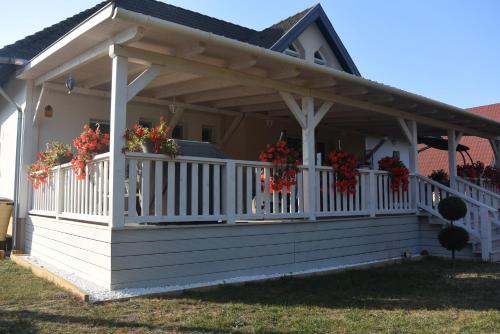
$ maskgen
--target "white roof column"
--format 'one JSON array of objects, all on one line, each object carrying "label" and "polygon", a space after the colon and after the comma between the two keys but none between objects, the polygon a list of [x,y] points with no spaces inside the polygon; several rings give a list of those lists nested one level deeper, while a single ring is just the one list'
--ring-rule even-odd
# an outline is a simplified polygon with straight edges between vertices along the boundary
[{"label": "white roof column", "polygon": [[456,181],[457,171],[456,150],[462,136],[462,133],[458,133],[453,129],[448,129],[448,151],[449,169],[450,187],[455,190],[457,187]]},{"label": "white roof column", "polygon": [[113,228],[120,228],[124,226],[125,222],[125,218],[124,214],[125,210],[124,202],[125,194],[125,156],[123,149],[126,144],[124,136],[124,132],[126,128],[127,102],[128,58],[114,54],[112,48],[110,48],[110,56],[112,59],[112,74],[111,97],[110,126],[110,161],[109,165],[110,171],[109,175],[110,193],[109,197],[110,217],[110,226]]},{"label": "white roof column", "polygon": [[[402,131],[410,145],[409,152],[409,168],[410,172],[416,175],[419,174],[418,149],[418,139],[417,122],[414,120],[405,120],[401,118],[397,118]],[[418,188],[414,178],[410,178],[410,190],[412,207],[416,209],[417,208]]]},{"label": "white roof column", "polygon": [[500,169],[500,138],[493,138],[489,140],[491,146],[494,154],[495,163],[495,167],[499,169]]}]

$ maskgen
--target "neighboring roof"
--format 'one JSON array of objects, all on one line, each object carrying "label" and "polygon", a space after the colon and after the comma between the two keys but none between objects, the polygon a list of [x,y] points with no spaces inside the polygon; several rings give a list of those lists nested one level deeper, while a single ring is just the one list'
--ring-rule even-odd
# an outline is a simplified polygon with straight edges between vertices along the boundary
[{"label": "neighboring roof", "polygon": [[[251,29],[158,1],[154,0],[106,0],[93,7],[12,44],[0,49],[0,56],[20,58],[30,60],[105,6],[110,3],[121,8],[193,28],[209,32],[232,39],[281,52],[285,49],[277,46],[285,36],[287,40],[298,32],[303,30],[312,23],[316,22],[345,70],[349,73],[359,75],[351,59],[334,30],[320,5],[318,4],[292,16],[261,31]],[[4,84],[15,70],[15,65],[0,65],[0,85]]]},{"label": "neighboring roof", "polygon": [[[419,153],[419,159],[420,173],[427,176],[434,170],[442,169],[448,172],[448,152],[434,149],[429,149]],[[474,162],[480,161],[488,165],[494,161],[493,151],[488,140],[479,137],[469,136],[464,136],[460,143],[470,148],[469,152]],[[495,104],[476,107],[467,109],[468,111],[500,121],[500,103]],[[461,155],[457,153],[457,164],[463,164],[463,159]],[[470,160],[465,154],[466,162],[470,164]]]}]

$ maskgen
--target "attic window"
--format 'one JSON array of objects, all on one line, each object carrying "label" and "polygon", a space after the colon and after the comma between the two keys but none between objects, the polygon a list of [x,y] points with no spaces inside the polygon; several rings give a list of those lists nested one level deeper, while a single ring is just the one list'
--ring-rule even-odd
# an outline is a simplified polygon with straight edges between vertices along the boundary
[{"label": "attic window", "polygon": [[296,46],[292,43],[285,49],[284,53],[290,56],[298,58],[300,57],[300,55],[298,51]]},{"label": "attic window", "polygon": [[326,61],[325,59],[319,50],[314,53],[314,62],[317,64],[322,65],[326,65]]}]

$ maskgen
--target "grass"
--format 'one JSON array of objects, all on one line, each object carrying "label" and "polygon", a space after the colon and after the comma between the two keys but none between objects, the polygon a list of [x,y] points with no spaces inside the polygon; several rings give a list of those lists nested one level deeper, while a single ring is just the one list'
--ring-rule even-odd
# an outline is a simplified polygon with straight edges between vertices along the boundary
[{"label": "grass", "polygon": [[91,305],[82,303],[52,284],[38,278],[9,261],[0,261],[0,333],[216,333],[220,334],[235,333],[431,333],[500,333],[500,265],[469,262],[457,262],[454,267],[449,261],[432,259],[419,262],[410,262],[381,268],[349,271],[322,276],[298,279],[288,279],[237,286],[226,286],[216,290],[201,292],[189,292],[176,297],[154,298],[139,298],[126,301]]}]

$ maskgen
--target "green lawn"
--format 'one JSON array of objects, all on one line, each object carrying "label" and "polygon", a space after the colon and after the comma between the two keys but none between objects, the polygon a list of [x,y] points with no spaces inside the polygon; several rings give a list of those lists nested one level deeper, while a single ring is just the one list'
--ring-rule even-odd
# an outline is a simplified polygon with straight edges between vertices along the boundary
[{"label": "green lawn", "polygon": [[8,261],[0,261],[0,333],[220,333],[374,333],[500,333],[500,265],[465,262],[459,262],[453,267],[450,262],[431,259],[425,261],[400,264],[376,269],[356,270],[304,279],[285,279],[269,282],[225,287],[212,291],[187,293],[175,298],[138,298],[127,301],[90,305],[78,301],[62,290]]}]

